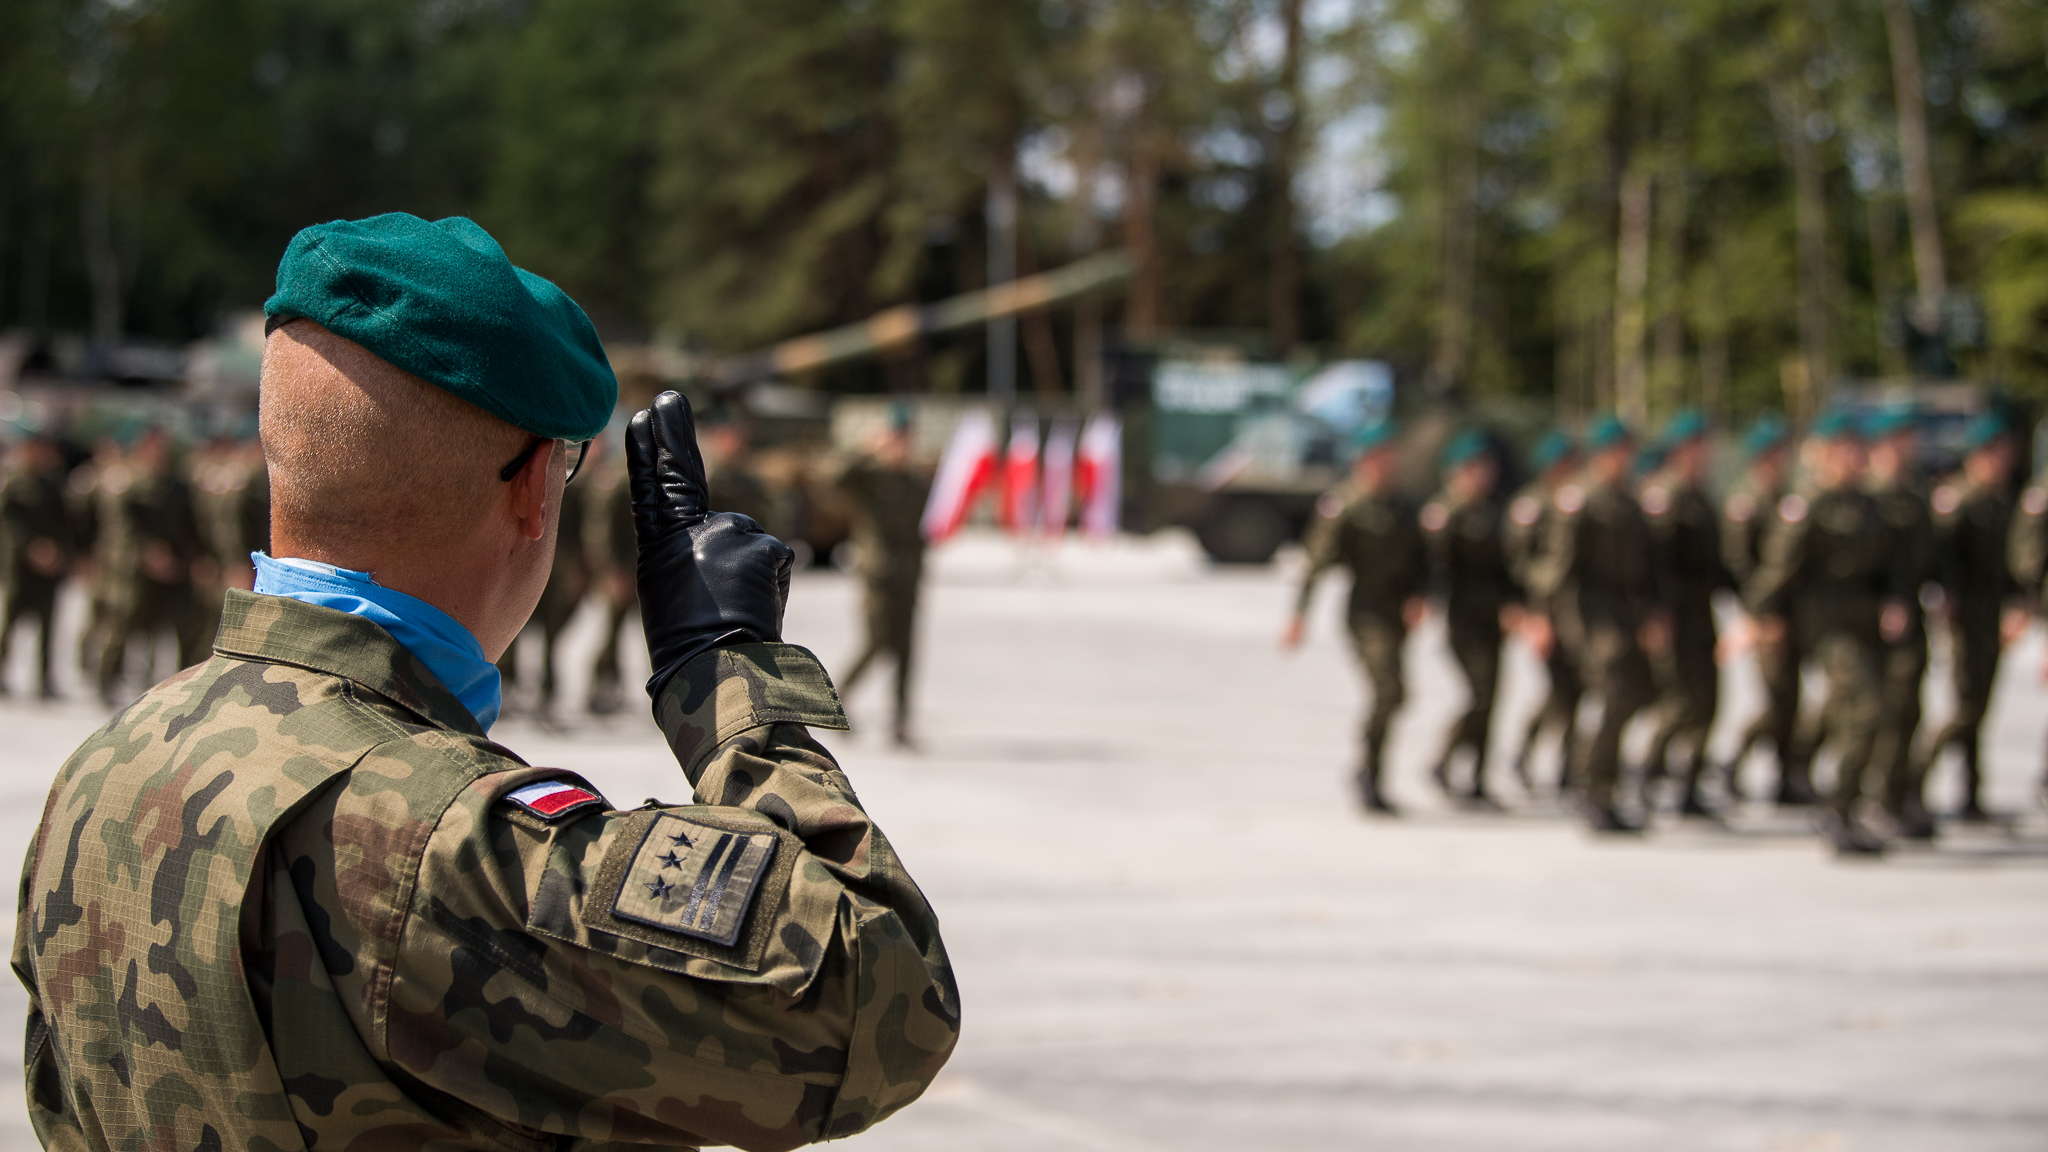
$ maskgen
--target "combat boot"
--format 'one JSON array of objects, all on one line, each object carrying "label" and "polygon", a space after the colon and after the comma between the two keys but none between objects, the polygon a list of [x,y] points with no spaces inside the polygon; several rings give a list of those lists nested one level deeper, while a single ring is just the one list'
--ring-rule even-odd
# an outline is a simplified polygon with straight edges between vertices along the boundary
[{"label": "combat boot", "polygon": [[1860,823],[1831,809],[1819,814],[1816,818],[1818,829],[1831,846],[1838,857],[1883,855],[1885,848],[1883,841]]},{"label": "combat boot", "polygon": [[1398,816],[1400,811],[1385,798],[1380,782],[1381,771],[1376,757],[1370,755],[1356,773],[1355,780],[1361,803],[1368,813],[1384,816]]},{"label": "combat boot", "polygon": [[1643,826],[1627,819],[1611,807],[1589,806],[1586,810],[1585,818],[1588,828],[1595,833],[1625,835],[1641,834]]}]

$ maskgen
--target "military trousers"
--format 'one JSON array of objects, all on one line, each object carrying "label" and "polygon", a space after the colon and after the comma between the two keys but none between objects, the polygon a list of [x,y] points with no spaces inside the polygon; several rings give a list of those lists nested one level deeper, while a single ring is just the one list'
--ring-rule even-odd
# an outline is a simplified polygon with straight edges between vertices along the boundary
[{"label": "military trousers", "polygon": [[896,726],[900,735],[908,717],[911,678],[914,664],[914,632],[921,571],[870,576],[864,583],[863,613],[867,636],[864,648],[840,684],[841,696],[850,695],[854,686],[877,659],[886,656],[893,658],[895,669],[894,697]]},{"label": "military trousers", "polygon": [[1461,750],[1472,754],[1472,773],[1469,792],[1476,796],[1485,792],[1485,773],[1490,742],[1491,722],[1497,693],[1503,635],[1497,610],[1450,614],[1447,624],[1449,644],[1468,686],[1468,706],[1451,726],[1443,754],[1445,763]]},{"label": "military trousers", "polygon": [[1571,778],[1571,753],[1575,740],[1578,711],[1583,694],[1577,653],[1558,635],[1554,635],[1545,662],[1548,684],[1543,702],[1529,719],[1515,761],[1516,772],[1526,786],[1530,784],[1528,761],[1545,727],[1554,727],[1559,732],[1564,764],[1558,783],[1559,792],[1566,792],[1580,785]]},{"label": "military trousers", "polygon": [[1884,805],[1889,812],[1903,817],[1922,808],[1923,771],[1912,745],[1923,718],[1922,688],[1928,661],[1928,638],[1923,623],[1916,622],[1898,643],[1887,643],[1882,653],[1879,729],[1873,753],[1872,778],[1882,784]]},{"label": "military trousers", "polygon": [[[188,667],[203,660],[210,650],[211,636],[200,631],[201,615],[193,609],[194,590],[190,583],[165,583],[143,577],[117,589],[109,598],[111,623],[98,666],[98,685],[103,696],[110,694],[126,672],[126,651],[132,637],[145,637],[153,641],[166,628],[175,630],[179,668]],[[153,676],[153,668],[145,670]]]},{"label": "military trousers", "polygon": [[[18,625],[33,617],[37,624],[38,691],[48,696],[51,692],[51,652],[56,598],[60,586],[58,581],[30,573],[18,573],[6,588],[4,616],[0,616],[0,677],[4,673],[13,635]],[[0,682],[0,693],[5,691],[4,682]]]},{"label": "military trousers", "polygon": [[1690,612],[1680,613],[1674,621],[1669,641],[1650,658],[1659,696],[1659,715],[1649,754],[1648,769],[1651,776],[1664,774],[1673,746],[1681,746],[1687,762],[1674,774],[1684,783],[1688,796],[1695,796],[1704,771],[1706,745],[1719,705],[1719,670],[1715,657],[1717,636],[1710,606],[1699,606]]},{"label": "military trousers", "polygon": [[1360,771],[1361,784],[1377,790],[1382,775],[1384,748],[1393,717],[1406,701],[1402,656],[1408,630],[1398,612],[1352,612],[1348,624],[1354,650],[1372,693],[1362,733],[1363,755]]},{"label": "military trousers", "polygon": [[1620,750],[1622,737],[1631,719],[1654,699],[1651,671],[1632,622],[1616,619],[1587,621],[1581,643],[1581,676],[1586,692],[1597,699],[1601,713],[1596,729],[1582,740],[1577,755],[1573,778],[1583,784],[1588,805],[1598,811],[1613,812],[1620,775]]},{"label": "military trousers", "polygon": [[1826,696],[1813,737],[1801,741],[1799,771],[1810,772],[1811,756],[1826,746],[1836,751],[1836,782],[1827,804],[1842,820],[1852,819],[1865,792],[1880,724],[1882,704],[1881,650],[1873,620],[1869,627],[1833,628],[1817,635],[1812,652],[1826,679]]},{"label": "military trousers", "polygon": [[2002,654],[1998,605],[1967,601],[1958,604],[1949,622],[1952,674],[1955,691],[1955,711],[1932,738],[1922,758],[1921,771],[1926,772],[1947,748],[1954,745],[1962,752],[1964,811],[1982,810],[1981,732]]},{"label": "military trousers", "polygon": [[1796,628],[1788,622],[1786,634],[1775,640],[1759,640],[1753,648],[1764,693],[1764,708],[1745,729],[1731,764],[1731,772],[1738,770],[1751,751],[1762,741],[1770,741],[1778,767],[1778,799],[1783,800],[1806,796],[1812,791],[1807,769],[1810,759],[1801,755],[1797,746],[1802,667],[1807,648]]}]

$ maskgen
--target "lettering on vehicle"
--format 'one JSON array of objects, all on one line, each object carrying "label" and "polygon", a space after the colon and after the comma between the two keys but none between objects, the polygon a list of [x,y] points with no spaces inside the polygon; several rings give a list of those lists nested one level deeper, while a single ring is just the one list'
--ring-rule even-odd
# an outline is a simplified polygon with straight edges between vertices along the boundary
[{"label": "lettering on vehicle", "polygon": [[611,912],[619,917],[730,947],[738,939],[746,914],[778,846],[773,832],[745,833],[713,827],[670,814],[662,814],[649,827],[622,878]]}]

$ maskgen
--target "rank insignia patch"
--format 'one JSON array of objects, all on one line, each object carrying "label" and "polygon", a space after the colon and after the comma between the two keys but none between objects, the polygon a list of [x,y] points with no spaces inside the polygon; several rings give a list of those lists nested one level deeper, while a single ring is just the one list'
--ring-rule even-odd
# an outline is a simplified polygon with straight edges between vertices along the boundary
[{"label": "rank insignia patch", "polygon": [[771,832],[745,833],[711,827],[665,812],[650,825],[624,874],[611,912],[619,917],[730,947],[737,940],[755,893],[775,854],[778,838]]}]

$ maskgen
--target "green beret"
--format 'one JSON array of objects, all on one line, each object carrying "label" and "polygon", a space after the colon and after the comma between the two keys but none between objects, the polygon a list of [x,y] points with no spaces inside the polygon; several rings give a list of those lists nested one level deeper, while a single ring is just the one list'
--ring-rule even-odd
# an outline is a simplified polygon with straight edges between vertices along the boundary
[{"label": "green beret", "polygon": [[1866,439],[1875,440],[1913,430],[1917,423],[1917,410],[1911,403],[1904,403],[1885,406],[1874,410],[1865,417],[1862,430]]},{"label": "green beret", "polygon": [[1573,437],[1563,429],[1551,428],[1539,441],[1531,453],[1530,464],[1532,471],[1545,472],[1576,452],[1577,444]]},{"label": "green beret", "polygon": [[1965,451],[1976,451],[2005,435],[2008,429],[2006,421],[2001,413],[1994,409],[1977,414],[1965,428],[1961,445]]},{"label": "green beret", "polygon": [[1625,443],[1631,439],[1631,433],[1626,424],[1617,416],[1610,413],[1595,420],[1589,427],[1585,435],[1585,446],[1588,451],[1597,452]]},{"label": "green beret", "polygon": [[1443,468],[1449,469],[1458,467],[1486,453],[1490,446],[1486,435],[1478,429],[1467,429],[1450,440],[1443,452],[1441,462]]},{"label": "green beret", "polygon": [[275,293],[264,306],[271,325],[302,317],[358,344],[389,363],[538,436],[576,441],[593,439],[603,431],[617,403],[617,381],[591,322],[577,304],[549,281],[514,266],[487,231],[466,218],[453,217],[431,223],[403,212],[354,221],[337,221],[305,228],[293,238],[278,268]]},{"label": "green beret", "polygon": [[1824,413],[1813,422],[1808,431],[1809,438],[1826,441],[1860,441],[1860,430],[1856,416],[1846,409],[1836,408]]},{"label": "green beret", "polygon": [[1687,408],[1675,414],[1666,424],[1662,437],[1664,445],[1668,448],[1704,436],[1709,428],[1703,413],[1695,408]]},{"label": "green beret", "polygon": [[1668,457],[1671,445],[1664,443],[1643,446],[1638,451],[1633,461],[1634,474],[1639,477],[1645,477],[1654,473],[1663,466]]},{"label": "green beret", "polygon": [[1350,437],[1350,446],[1361,453],[1371,451],[1390,445],[1396,434],[1397,429],[1393,422],[1388,420],[1383,420],[1363,425],[1353,431]]},{"label": "green beret", "polygon": [[1767,412],[1758,417],[1744,436],[1741,447],[1746,458],[1754,459],[1781,446],[1787,439],[1789,430],[1785,420],[1776,413]]}]

